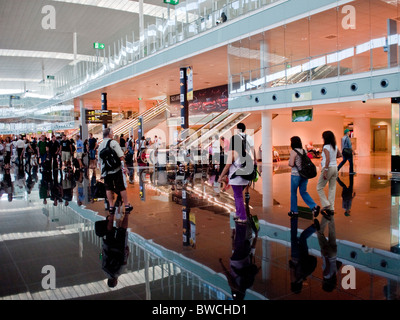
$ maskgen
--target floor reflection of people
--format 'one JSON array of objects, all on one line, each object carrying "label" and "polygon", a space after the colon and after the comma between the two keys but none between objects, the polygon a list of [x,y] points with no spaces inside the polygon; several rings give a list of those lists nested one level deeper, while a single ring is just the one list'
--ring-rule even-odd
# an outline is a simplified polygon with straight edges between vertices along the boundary
[{"label": "floor reflection of people", "polygon": [[347,185],[338,177],[337,176],[337,180],[339,184],[342,188],[342,207],[345,211],[344,214],[346,216],[350,216],[352,201],[356,194],[353,190],[354,182],[354,175],[349,175],[349,186],[345,186]]},{"label": "floor reflection of people", "polygon": [[13,199],[14,189],[14,184],[12,181],[9,167],[5,168],[3,175],[2,186],[2,187],[4,191],[7,195],[9,203],[10,201],[11,203]]},{"label": "floor reflection of people", "polygon": [[[323,279],[322,287],[324,291],[331,292],[336,288],[337,284],[337,273],[342,263],[337,260],[337,251],[336,234],[334,216],[329,216],[328,220],[325,216],[323,216],[320,223],[320,229],[317,233],[318,241],[320,246],[322,259]],[[324,233],[327,225],[328,227],[328,237],[326,237]]]},{"label": "floor reflection of people", "polygon": [[232,255],[230,259],[230,269],[228,270],[221,259],[219,260],[228,281],[232,294],[232,298],[235,300],[243,300],[247,289],[251,287],[260,268],[255,265],[255,250],[258,237],[258,228],[255,224],[253,217],[249,214],[248,205],[246,206],[248,218],[246,222],[239,221],[235,221],[235,229],[232,230]]},{"label": "floor reflection of people", "polygon": [[64,171],[64,176],[61,183],[62,187],[62,198],[64,201],[64,205],[67,206],[69,205],[69,202],[71,202],[73,198],[73,190],[75,186],[75,182],[73,174],[69,171],[68,170]]},{"label": "floor reflection of people", "polygon": [[114,227],[114,214],[110,214],[104,221],[98,221],[95,226],[97,235],[103,238],[102,251],[102,269],[105,273],[108,279],[107,283],[109,287],[115,287],[118,282],[118,277],[124,272],[129,254],[128,239],[127,229],[128,225],[129,213],[124,215],[123,219]]},{"label": "floor reflection of people", "polygon": [[291,232],[291,260],[289,260],[289,264],[291,283],[291,291],[297,294],[301,292],[303,285],[303,281],[305,281],[307,277],[313,273],[316,267],[317,263],[317,258],[314,256],[309,254],[307,240],[315,231],[319,230],[319,221],[316,219],[314,219],[314,223],[305,229],[298,238],[298,216],[293,216],[290,218]]},{"label": "floor reflection of people", "polygon": [[63,201],[62,198],[62,187],[59,182],[58,177],[58,172],[57,170],[53,170],[53,179],[51,184],[50,185],[50,198],[53,202],[53,205],[56,206]]},{"label": "floor reflection of people", "polygon": [[50,190],[52,182],[52,176],[51,171],[43,171],[42,174],[42,178],[39,185],[39,198],[42,199],[43,199],[43,204],[47,204],[47,199],[50,198]]}]

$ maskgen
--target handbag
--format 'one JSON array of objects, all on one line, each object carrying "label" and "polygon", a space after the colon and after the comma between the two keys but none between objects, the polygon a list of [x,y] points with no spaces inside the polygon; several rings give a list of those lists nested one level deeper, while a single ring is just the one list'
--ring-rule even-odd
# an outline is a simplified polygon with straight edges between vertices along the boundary
[{"label": "handbag", "polygon": [[350,158],[352,155],[352,149],[350,148],[344,148],[342,152],[343,156],[348,157],[346,158]]}]

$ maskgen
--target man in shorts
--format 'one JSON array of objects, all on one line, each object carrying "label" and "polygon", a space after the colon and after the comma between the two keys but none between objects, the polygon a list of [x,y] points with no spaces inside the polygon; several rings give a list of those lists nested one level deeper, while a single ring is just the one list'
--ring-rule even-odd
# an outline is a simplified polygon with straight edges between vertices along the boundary
[{"label": "man in shorts", "polygon": [[112,139],[113,135],[112,129],[107,128],[103,130],[103,141],[100,143],[98,151],[100,155],[102,149],[106,148],[108,142],[111,138],[110,146],[117,154],[121,161],[121,166],[115,169],[111,170],[105,170],[105,166],[100,156],[99,156],[100,165],[101,169],[101,175],[104,180],[105,190],[106,188],[106,194],[109,205],[109,214],[113,216],[115,212],[114,197],[114,193],[120,194],[124,204],[125,204],[125,214],[129,214],[134,208],[128,203],[126,187],[126,179],[127,169],[125,164],[125,160],[124,153],[121,148],[118,142]]},{"label": "man in shorts", "polygon": [[82,139],[81,139],[79,134],[77,135],[76,136],[76,157],[79,163],[79,167],[82,171],[84,167],[83,164],[82,159],[83,157],[84,147]]}]

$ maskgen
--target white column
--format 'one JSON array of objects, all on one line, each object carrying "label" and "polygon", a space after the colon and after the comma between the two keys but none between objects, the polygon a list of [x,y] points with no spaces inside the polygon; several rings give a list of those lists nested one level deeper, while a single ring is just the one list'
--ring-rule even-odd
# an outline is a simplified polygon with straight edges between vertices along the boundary
[{"label": "white column", "polygon": [[262,170],[261,176],[262,180],[262,191],[263,207],[267,208],[272,210],[273,202],[273,168],[272,145],[272,111],[262,111],[262,126],[262,166],[261,170]]},{"label": "white column", "polygon": [[143,4],[143,0],[139,0],[139,40],[141,56],[142,58],[144,55],[144,45],[145,41],[144,40],[144,23]]},{"label": "white column", "polygon": [[371,147],[371,131],[370,120],[371,119],[367,118],[356,117],[355,119],[354,117],[354,138],[356,138],[356,146],[352,146],[355,147],[355,150],[358,156],[368,156],[370,155]]},{"label": "white column", "polygon": [[262,113],[261,117],[262,117],[261,123],[262,129],[261,127],[262,133],[262,163],[265,164],[273,164],[272,149],[272,112],[270,111],[262,111]]}]

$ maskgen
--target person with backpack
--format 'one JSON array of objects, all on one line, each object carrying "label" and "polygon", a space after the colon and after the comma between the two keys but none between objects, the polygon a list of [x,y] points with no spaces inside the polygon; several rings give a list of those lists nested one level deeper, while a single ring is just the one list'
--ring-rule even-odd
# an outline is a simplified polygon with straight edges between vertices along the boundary
[{"label": "person with backpack", "polygon": [[114,214],[110,215],[104,220],[100,220],[95,223],[95,229],[96,235],[102,238],[102,250],[101,259],[102,269],[108,278],[107,283],[110,288],[115,287],[118,283],[118,278],[125,270],[129,256],[128,235],[127,229],[128,225],[129,214],[125,214],[122,220],[117,223],[116,227],[114,227]]},{"label": "person with backpack", "polygon": [[[320,213],[329,220],[332,218],[330,216],[334,214],[334,210],[336,190],[336,179],[338,176],[337,162],[337,158],[342,157],[342,155],[338,148],[337,148],[335,136],[332,131],[324,131],[322,135],[323,141],[324,141],[323,145],[322,160],[321,164],[322,168],[317,185],[317,191],[320,198],[322,208]],[[327,183],[329,183],[328,199],[326,196],[324,189]]]},{"label": "person with backpack", "polygon": [[217,182],[221,183],[224,181],[224,177],[228,174],[230,184],[234,193],[236,212],[235,220],[245,222],[247,219],[243,196],[243,191],[248,192],[248,188],[253,179],[250,177],[256,167],[256,160],[254,148],[254,142],[252,138],[245,134],[246,128],[245,123],[238,123],[237,126],[238,133],[232,136],[228,154],[227,162]]},{"label": "person with backpack", "polygon": [[315,232],[320,230],[320,224],[318,219],[314,219],[313,223],[301,232],[300,236],[298,236],[298,216],[292,216],[290,219],[291,251],[291,259],[289,260],[289,264],[291,284],[291,292],[298,294],[302,291],[303,283],[307,277],[313,273],[317,265],[317,258],[314,256],[309,254],[307,239]]},{"label": "person with backpack", "polygon": [[219,260],[221,266],[228,281],[231,291],[233,300],[243,300],[245,296],[246,290],[252,286],[255,280],[257,274],[261,268],[255,264],[255,255],[256,245],[258,237],[259,227],[256,226],[252,217],[249,211],[249,206],[247,202],[246,207],[246,213],[248,217],[247,221],[245,223],[236,221],[234,230],[232,228],[232,254],[230,258],[230,268],[228,269],[224,264],[221,258]]},{"label": "person with backpack", "polygon": [[112,129],[106,127],[103,131],[103,140],[100,144],[98,149],[101,172],[101,177],[103,178],[106,191],[107,200],[109,204],[109,214],[113,216],[115,212],[114,199],[114,193],[120,193],[125,205],[125,214],[129,213],[134,209],[128,202],[126,187],[126,179],[127,169],[125,163],[125,156],[118,142],[112,139]]},{"label": "person with backpack", "polygon": [[[301,175],[302,169],[305,165],[306,161],[310,161],[307,155],[307,152],[303,149],[301,140],[299,136],[294,136],[290,138],[292,150],[290,152],[289,163],[288,163],[291,168],[291,186],[290,209],[289,216],[298,216],[298,209],[297,192],[299,189],[300,195],[309,208],[311,209],[314,217],[317,217],[320,211],[320,208],[311,197],[307,191],[308,179],[307,177]],[[302,155],[304,155],[307,159],[303,158]]]}]

